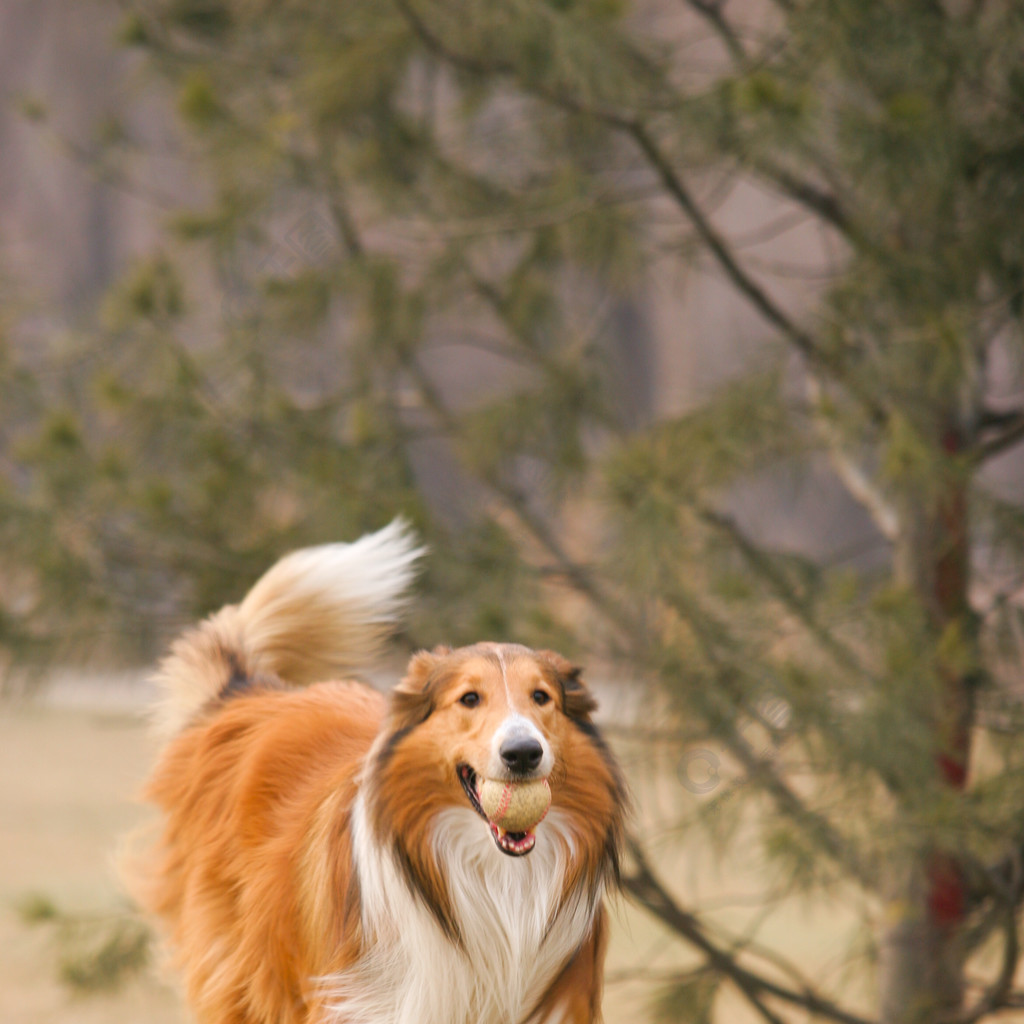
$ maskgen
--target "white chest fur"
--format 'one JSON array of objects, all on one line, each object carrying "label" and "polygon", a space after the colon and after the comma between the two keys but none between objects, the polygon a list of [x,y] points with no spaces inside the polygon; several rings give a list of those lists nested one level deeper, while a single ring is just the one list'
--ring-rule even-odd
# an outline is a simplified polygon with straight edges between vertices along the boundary
[{"label": "white chest fur", "polygon": [[391,854],[373,841],[361,797],[353,810],[353,847],[361,888],[363,929],[369,940],[367,954],[355,968],[323,980],[338,1024],[519,1024],[590,931],[600,894],[574,899],[558,911],[566,864],[572,855],[573,838],[563,817],[554,809],[539,828],[536,848],[524,858],[511,858],[498,852],[485,824],[470,808],[453,808],[438,816],[433,835],[435,853],[448,886],[465,948],[460,949],[443,934],[437,922],[400,873]]}]

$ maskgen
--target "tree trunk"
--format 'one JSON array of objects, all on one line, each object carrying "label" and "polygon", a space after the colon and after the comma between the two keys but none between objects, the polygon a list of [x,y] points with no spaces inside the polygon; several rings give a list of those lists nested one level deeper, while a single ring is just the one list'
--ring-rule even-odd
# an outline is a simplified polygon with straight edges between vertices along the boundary
[{"label": "tree trunk", "polygon": [[[962,868],[953,852],[924,844],[888,882],[889,926],[880,946],[880,1019],[883,1024],[937,1024],[954,1019],[962,1008],[964,955],[962,927],[966,910],[965,883]],[[945,649],[943,642],[955,629],[964,642],[974,647],[976,631],[968,602],[969,554],[967,483],[952,473],[930,503],[918,493],[906,495],[901,507],[901,527],[895,553],[896,582],[915,591],[927,611],[937,652]],[[973,678],[960,658],[956,665],[939,662],[940,694],[934,717],[935,774],[940,783],[960,791],[966,784],[973,716]],[[952,429],[942,439],[943,452],[952,457],[961,449],[960,436]]]}]

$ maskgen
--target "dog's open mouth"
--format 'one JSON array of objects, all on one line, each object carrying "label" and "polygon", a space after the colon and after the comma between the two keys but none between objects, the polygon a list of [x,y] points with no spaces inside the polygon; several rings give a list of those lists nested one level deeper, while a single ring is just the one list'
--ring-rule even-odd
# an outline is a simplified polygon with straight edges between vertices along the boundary
[{"label": "dog's open mouth", "polygon": [[471,805],[488,824],[495,842],[499,849],[504,853],[511,856],[523,856],[532,850],[536,842],[536,834],[532,829],[518,832],[508,831],[490,819],[481,804],[479,797],[479,783],[477,774],[468,764],[462,764],[458,766],[459,779]]}]

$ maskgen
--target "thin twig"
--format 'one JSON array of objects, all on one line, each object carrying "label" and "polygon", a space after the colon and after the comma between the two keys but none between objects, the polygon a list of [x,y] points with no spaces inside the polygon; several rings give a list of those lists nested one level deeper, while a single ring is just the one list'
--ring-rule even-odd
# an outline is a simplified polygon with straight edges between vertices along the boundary
[{"label": "thin twig", "polygon": [[795,324],[769,296],[765,290],[751,278],[737,260],[728,244],[710,222],[682,179],[644,125],[632,121],[626,130],[644,155],[666,188],[693,225],[702,240],[734,286],[808,361],[812,366],[824,372],[857,400],[878,423],[888,419],[888,412],[875,393],[859,383],[848,371],[842,360],[820,347],[810,335]]},{"label": "thin twig", "polygon": [[638,842],[632,837],[628,840],[630,853],[636,865],[635,871],[623,877],[626,890],[664,923],[703,953],[710,968],[733,982],[742,994],[768,1021],[780,1020],[765,1004],[762,997],[769,996],[842,1024],[873,1024],[868,1020],[853,1014],[811,990],[798,991],[766,978],[739,964],[734,956],[713,942],[696,916],[680,907],[657,878]]},{"label": "thin twig", "polygon": [[718,511],[705,507],[699,507],[695,510],[701,520],[729,539],[749,567],[764,581],[769,585],[788,610],[792,612],[819,644],[838,664],[862,677],[870,679],[872,675],[855,653],[838,640],[834,634],[815,619],[809,603],[800,596],[781,572],[772,564],[771,559],[748,538],[732,518]]},{"label": "thin twig", "polygon": [[[587,599],[631,646],[637,646],[642,632],[632,613],[624,607],[596,577],[572,559],[555,534],[550,525],[531,508],[525,496],[495,473],[485,471],[480,473],[479,479],[503,501],[530,533],[555,560],[565,578],[573,588]],[[425,406],[454,437],[459,435],[457,419],[444,402],[433,383],[413,357],[403,363]]]},{"label": "thin twig", "polygon": [[[865,408],[876,422],[888,420],[888,412],[874,391],[862,385],[847,370],[841,359],[821,348],[809,334],[797,326],[739,264],[727,243],[712,225],[678,174],[637,115],[563,94],[535,81],[519,83],[525,90],[569,112],[592,117],[631,137],[668,192],[691,221],[699,236],[739,292],[813,365],[834,379]],[[481,76],[501,75],[519,81],[515,65],[494,58],[486,59],[454,49],[430,28],[408,0],[396,0],[399,9],[421,41],[443,59],[462,69]],[[839,225],[845,220],[824,194],[816,194],[812,185],[798,182],[782,171],[777,171],[775,181],[788,193]]]},{"label": "thin twig", "polygon": [[747,53],[739,36],[735,29],[724,15],[724,3],[720,0],[685,0],[688,6],[695,11],[710,24],[725,46],[736,63],[744,63],[747,58]]},{"label": "thin twig", "polygon": [[1024,412],[1020,412],[1016,417],[1008,417],[1004,419],[1004,424],[1001,432],[978,445],[973,454],[972,459],[977,464],[981,464],[989,459],[1007,451],[1024,441]]},{"label": "thin twig", "polygon": [[809,399],[814,410],[814,423],[826,443],[830,460],[837,475],[849,494],[866,509],[880,533],[889,541],[895,541],[899,528],[898,516],[892,504],[870,479],[865,471],[848,452],[840,432],[835,429],[822,411],[823,403],[823,388],[813,372],[806,375]]}]

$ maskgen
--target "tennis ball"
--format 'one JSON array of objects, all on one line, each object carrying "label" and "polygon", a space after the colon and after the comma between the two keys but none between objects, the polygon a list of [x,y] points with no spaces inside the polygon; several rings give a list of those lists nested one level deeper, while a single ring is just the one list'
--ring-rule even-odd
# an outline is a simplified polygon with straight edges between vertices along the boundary
[{"label": "tennis ball", "polygon": [[540,822],[547,812],[551,801],[551,794],[547,779],[541,779],[520,783],[514,783],[491,779],[483,779],[478,790],[478,800],[489,820],[507,832],[526,832]]}]

